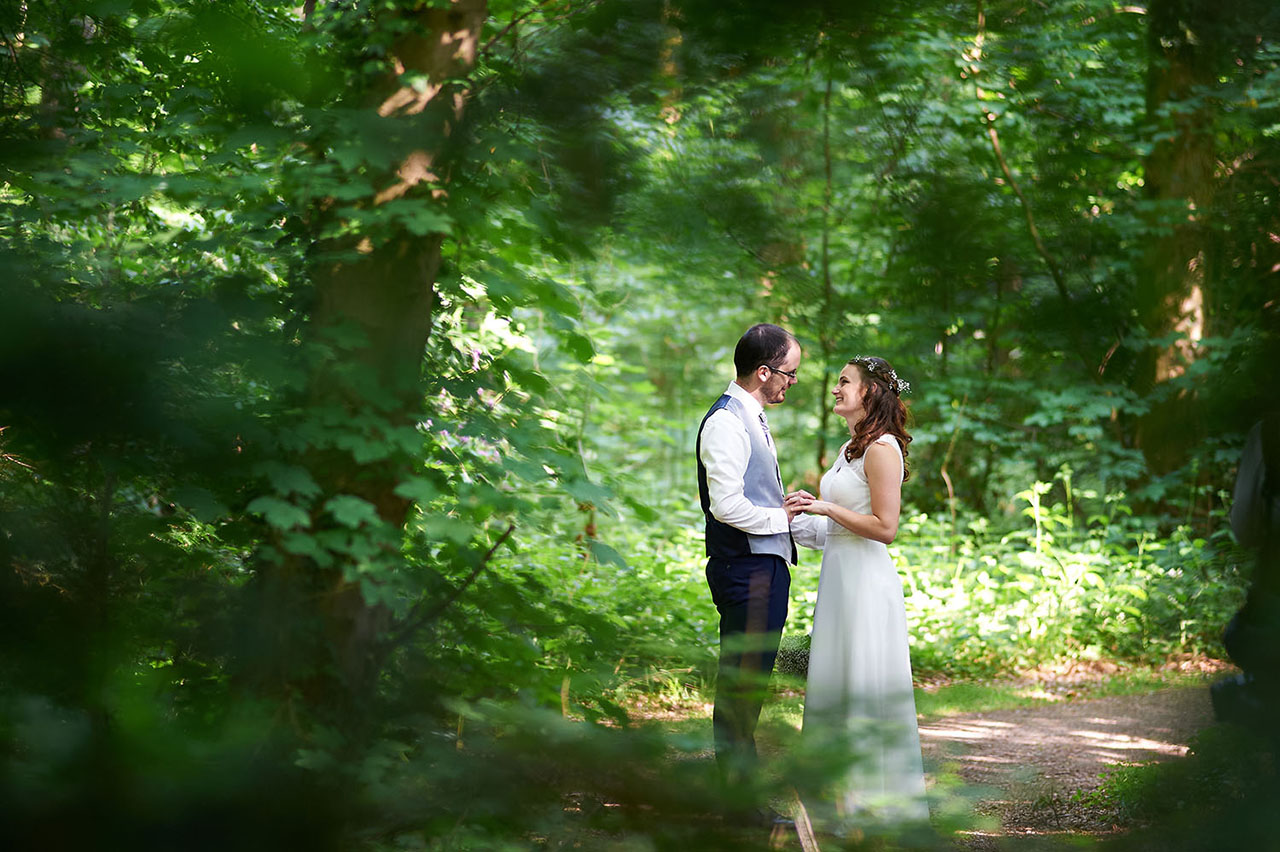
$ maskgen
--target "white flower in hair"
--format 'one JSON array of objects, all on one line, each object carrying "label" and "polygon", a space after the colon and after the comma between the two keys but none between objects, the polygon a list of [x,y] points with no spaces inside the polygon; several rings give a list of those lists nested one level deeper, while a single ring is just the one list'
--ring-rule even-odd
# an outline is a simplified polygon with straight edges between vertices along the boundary
[{"label": "white flower in hair", "polygon": [[872,356],[856,356],[852,362],[863,367],[871,374],[885,379],[891,388],[900,396],[910,391],[910,384],[899,378],[895,370],[883,359]]}]

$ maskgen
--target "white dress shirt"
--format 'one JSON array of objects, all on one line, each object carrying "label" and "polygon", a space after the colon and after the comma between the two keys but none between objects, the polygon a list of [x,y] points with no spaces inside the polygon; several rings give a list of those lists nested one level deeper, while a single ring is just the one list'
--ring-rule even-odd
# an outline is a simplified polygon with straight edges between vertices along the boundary
[{"label": "white dress shirt", "polygon": [[[750,502],[744,494],[744,477],[750,455],[750,439],[740,418],[726,409],[720,409],[708,417],[701,431],[700,460],[706,470],[711,513],[717,520],[750,534],[771,535],[793,531],[799,544],[820,548],[825,537],[826,524],[815,523],[827,519],[816,516],[801,515],[789,524],[786,512],[782,507],[758,506]],[[741,402],[749,414],[747,428],[756,430],[771,448],[777,467],[776,446],[765,434],[762,405],[736,382],[731,382],[725,392]]]}]

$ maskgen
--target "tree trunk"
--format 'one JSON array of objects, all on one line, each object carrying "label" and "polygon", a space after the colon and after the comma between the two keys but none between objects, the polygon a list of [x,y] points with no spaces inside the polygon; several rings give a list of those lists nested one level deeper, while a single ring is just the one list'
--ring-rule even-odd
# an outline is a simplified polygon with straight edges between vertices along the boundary
[{"label": "tree trunk", "polygon": [[[1156,0],[1149,5],[1149,51],[1147,115],[1157,139],[1144,164],[1144,195],[1153,211],[1136,291],[1137,318],[1149,338],[1160,338],[1177,333],[1177,341],[1149,346],[1138,358],[1134,386],[1144,393],[1181,374],[1197,356],[1197,343],[1204,333],[1208,230],[1204,222],[1213,196],[1214,141],[1212,113],[1201,90],[1214,85],[1213,45],[1205,43],[1205,16],[1219,13],[1200,0]],[[1166,471],[1180,464],[1188,447],[1199,440],[1192,401],[1181,397],[1154,406],[1139,424],[1138,440],[1153,470]]]},{"label": "tree trunk", "polygon": [[[316,295],[306,335],[310,341],[331,347],[338,356],[315,367],[308,381],[306,400],[310,417],[329,423],[376,416],[390,428],[411,426],[423,417],[421,367],[430,334],[445,233],[415,234],[401,226],[376,245],[367,237],[316,242],[310,271]],[[370,604],[341,559],[326,566],[277,548],[283,555],[263,566],[259,592],[264,596],[259,613],[276,644],[268,673],[276,689],[301,693],[312,710],[342,721],[359,720],[359,709],[375,688],[391,613],[385,606]],[[487,0],[455,0],[447,7],[398,12],[393,23],[402,34],[394,43],[390,57],[395,73],[366,106],[388,122],[387,138],[401,145],[398,168],[357,205],[367,210],[386,210],[405,201],[440,201],[448,181],[447,143],[460,120],[468,93],[462,81],[475,65],[481,29],[487,16]],[[412,501],[393,493],[412,468],[413,458],[404,452],[374,463],[362,462],[346,451],[313,448],[301,459],[323,491],[313,505],[320,507],[333,495],[353,495],[371,503],[384,525],[397,530],[405,524]],[[317,507],[312,516],[313,532],[332,524]],[[421,75],[416,86],[401,83],[413,72]]]}]

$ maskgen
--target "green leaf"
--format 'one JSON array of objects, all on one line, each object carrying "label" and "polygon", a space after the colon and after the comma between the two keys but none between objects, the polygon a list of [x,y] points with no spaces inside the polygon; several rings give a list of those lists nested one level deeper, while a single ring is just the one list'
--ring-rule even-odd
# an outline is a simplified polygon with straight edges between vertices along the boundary
[{"label": "green leaf", "polygon": [[613,495],[611,490],[581,478],[561,481],[561,487],[578,502],[599,505],[611,499]]},{"label": "green leaf", "polygon": [[569,352],[579,361],[585,364],[590,362],[596,353],[594,346],[589,338],[576,332],[570,332],[563,335],[564,343]]},{"label": "green leaf", "polygon": [[414,477],[403,481],[396,486],[393,493],[399,496],[412,500],[420,506],[425,506],[441,495],[439,488],[430,480],[423,477]]},{"label": "green leaf", "polygon": [[357,433],[349,433],[338,437],[334,441],[335,446],[349,451],[356,462],[364,464],[386,458],[394,452],[394,449],[387,441]]},{"label": "green leaf", "polygon": [[188,511],[192,516],[205,523],[211,523],[229,514],[229,509],[214,497],[213,493],[206,489],[193,486],[182,486],[174,490],[173,497],[174,501]]},{"label": "green leaf", "polygon": [[291,532],[284,535],[281,543],[284,550],[296,555],[309,557],[318,564],[326,567],[333,564],[333,555],[322,547],[318,539],[310,533]]},{"label": "green leaf", "polygon": [[255,499],[246,507],[249,512],[262,515],[268,524],[282,530],[287,530],[302,527],[306,528],[310,527],[310,518],[307,512],[301,508],[276,497],[264,496]]},{"label": "green leaf", "polygon": [[311,771],[328,773],[337,770],[335,769],[341,765],[331,752],[320,749],[299,749],[295,763],[297,767]]},{"label": "green leaf", "polygon": [[423,530],[431,537],[438,540],[448,540],[460,545],[464,545],[470,542],[475,533],[474,527],[458,518],[438,514],[434,514],[425,518],[423,522]]},{"label": "green leaf", "polygon": [[453,220],[435,205],[421,199],[406,199],[394,202],[394,216],[409,231],[418,236],[426,236],[432,234],[448,234],[452,232]]},{"label": "green leaf", "polygon": [[338,495],[327,501],[324,506],[340,524],[352,528],[358,527],[365,523],[378,524],[380,518],[373,504],[362,498],[351,495]]},{"label": "green leaf", "polygon": [[603,564],[611,564],[630,571],[630,567],[626,561],[614,548],[595,539],[589,539],[589,548],[592,555],[597,561]]},{"label": "green leaf", "polygon": [[262,469],[276,491],[283,495],[296,494],[303,497],[313,497],[321,491],[320,487],[315,481],[308,470],[298,465],[286,465],[276,462],[267,462],[262,465]]},{"label": "green leaf", "polygon": [[661,518],[661,513],[657,510],[634,498],[626,495],[624,498],[625,503],[636,513],[637,519],[644,523],[653,523],[657,521]]}]

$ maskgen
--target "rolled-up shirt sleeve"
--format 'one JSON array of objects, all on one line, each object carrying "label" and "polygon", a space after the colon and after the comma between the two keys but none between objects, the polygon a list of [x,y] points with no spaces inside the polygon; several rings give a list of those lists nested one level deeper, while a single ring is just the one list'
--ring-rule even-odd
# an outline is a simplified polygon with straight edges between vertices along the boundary
[{"label": "rolled-up shirt sleeve", "polygon": [[750,440],[741,421],[732,412],[720,409],[707,418],[701,432],[700,459],[706,470],[711,513],[717,520],[750,534],[769,535],[788,532],[789,527],[786,512],[782,507],[763,507],[751,503],[744,494],[744,477],[750,454]]},{"label": "rolled-up shirt sleeve", "polygon": [[795,543],[804,547],[820,550],[824,548],[827,531],[829,526],[828,518],[824,516],[805,514],[799,514],[791,521],[791,530]]}]

